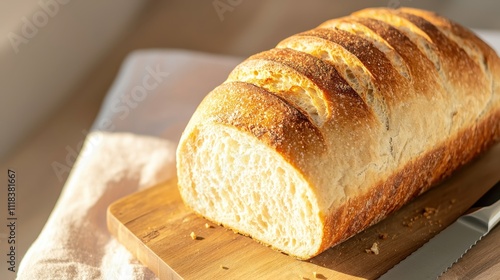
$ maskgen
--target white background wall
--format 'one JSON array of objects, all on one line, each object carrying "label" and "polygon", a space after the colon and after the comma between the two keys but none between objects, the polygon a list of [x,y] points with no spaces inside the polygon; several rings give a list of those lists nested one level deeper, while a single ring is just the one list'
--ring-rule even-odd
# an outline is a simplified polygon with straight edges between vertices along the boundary
[{"label": "white background wall", "polygon": [[69,96],[76,85],[81,82],[103,54],[120,38],[146,1],[135,1],[109,0],[105,1],[89,0],[12,0],[0,1],[0,159],[7,155],[25,137],[51,114]]}]

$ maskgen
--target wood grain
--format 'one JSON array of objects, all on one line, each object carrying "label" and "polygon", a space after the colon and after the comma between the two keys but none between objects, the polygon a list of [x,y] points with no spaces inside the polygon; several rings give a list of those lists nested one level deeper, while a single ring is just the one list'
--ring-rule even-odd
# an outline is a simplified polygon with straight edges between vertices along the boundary
[{"label": "wood grain", "polygon": [[[374,279],[381,275],[451,223],[466,210],[496,182],[500,179],[500,145],[496,145],[488,153],[459,171],[451,178],[424,194],[383,221],[369,228],[343,243],[308,261],[300,261],[261,245],[248,237],[242,236],[224,228],[210,223],[211,228],[206,228],[206,220],[197,216],[183,205],[177,188],[175,179],[165,183],[128,196],[112,204],[108,209],[108,227],[111,233],[139,259],[162,279],[350,279]],[[500,243],[500,230],[496,228],[447,272],[442,279],[469,278],[493,279],[498,274],[500,254],[497,246],[490,246]],[[378,243],[379,255],[367,252],[374,243]],[[198,236],[194,241],[190,235],[192,231]]]}]

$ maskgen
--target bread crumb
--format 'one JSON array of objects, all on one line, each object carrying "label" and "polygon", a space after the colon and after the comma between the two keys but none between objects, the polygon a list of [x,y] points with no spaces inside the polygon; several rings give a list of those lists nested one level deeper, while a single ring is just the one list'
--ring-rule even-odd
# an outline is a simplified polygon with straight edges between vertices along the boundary
[{"label": "bread crumb", "polygon": [[380,233],[378,237],[380,237],[378,238],[384,240],[388,238],[388,234],[386,233]]},{"label": "bread crumb", "polygon": [[375,242],[371,245],[373,246],[369,249],[365,249],[365,252],[368,253],[372,253],[376,255],[380,254],[379,253],[378,243]]},{"label": "bread crumb", "polygon": [[206,229],[211,228],[213,227],[207,223],[205,223],[205,228],[208,228]]},{"label": "bread crumb", "polygon": [[[416,212],[416,215],[407,220],[408,218],[404,217],[405,221],[402,222],[402,225],[406,227],[412,228],[413,224],[424,217],[427,220],[431,220],[439,211],[439,209],[432,207],[424,207],[423,209],[418,212]],[[435,224],[433,221],[429,221],[425,222],[425,219],[424,222],[421,222],[431,226]]]},{"label": "bread crumb", "polygon": [[448,209],[451,209],[456,202],[457,200],[454,198],[449,201]]},{"label": "bread crumb", "polygon": [[426,219],[430,219],[432,215],[434,215],[438,212],[436,208],[430,207],[424,207],[423,213],[422,214]]},{"label": "bread crumb", "polygon": [[224,270],[228,270],[229,268],[225,266],[221,265],[220,264],[220,268]]},{"label": "bread crumb", "polygon": [[191,232],[190,237],[194,240],[198,239],[197,238],[197,235],[193,232]]},{"label": "bread crumb", "polygon": [[379,253],[378,243],[374,242],[371,248],[371,251],[376,255],[380,254]]}]

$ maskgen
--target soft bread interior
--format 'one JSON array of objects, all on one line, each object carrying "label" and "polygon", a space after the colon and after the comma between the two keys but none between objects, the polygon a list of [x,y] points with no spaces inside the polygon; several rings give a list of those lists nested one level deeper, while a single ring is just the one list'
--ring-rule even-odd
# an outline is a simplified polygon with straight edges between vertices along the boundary
[{"label": "soft bread interior", "polygon": [[274,248],[295,256],[312,256],[318,251],[321,244],[323,227],[316,198],[300,173],[275,151],[252,136],[227,126],[211,124],[210,127],[200,126],[193,129],[180,148],[180,155],[192,155],[178,157],[179,182],[182,197],[192,209],[207,218],[234,229],[243,234],[249,235],[266,244],[272,244]]}]

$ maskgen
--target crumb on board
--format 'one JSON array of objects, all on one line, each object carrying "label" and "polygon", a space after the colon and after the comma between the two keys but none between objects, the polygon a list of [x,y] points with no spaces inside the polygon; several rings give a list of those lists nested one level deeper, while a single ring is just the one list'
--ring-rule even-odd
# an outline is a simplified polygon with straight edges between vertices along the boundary
[{"label": "crumb on board", "polygon": [[378,243],[376,242],[374,242],[371,247],[370,249],[365,249],[365,252],[368,253],[378,255],[379,253]]},{"label": "crumb on board", "polygon": [[190,236],[193,240],[196,240],[197,239],[197,235],[193,232],[192,233],[191,231]]},{"label": "crumb on board", "polygon": [[379,253],[378,243],[374,242],[371,248],[369,249],[376,255],[380,254]]},{"label": "crumb on board", "polygon": [[416,215],[410,218],[405,217],[406,220],[402,222],[402,225],[406,227],[412,228],[415,222],[416,222],[421,219],[430,220],[422,223],[426,223],[431,226],[440,223],[433,222],[431,219],[436,216],[439,211],[439,209],[434,207],[424,207],[424,208],[416,213]]},{"label": "crumb on board", "polygon": [[424,207],[424,211],[423,209],[422,215],[427,219],[428,219],[432,218],[430,217],[434,215],[439,211],[435,208],[431,207]]},{"label": "crumb on board", "polygon": [[225,266],[221,265],[220,264],[220,268],[224,270],[228,270],[229,268]]},{"label": "crumb on board", "polygon": [[388,238],[388,233],[381,233],[378,235],[379,239],[380,239],[384,240]]},{"label": "crumb on board", "polygon": [[456,202],[457,200],[454,198],[452,198],[449,203],[448,208],[449,209],[451,209]]},{"label": "crumb on board", "polygon": [[205,223],[205,228],[208,228],[206,229],[211,228],[213,227],[207,223]]}]

